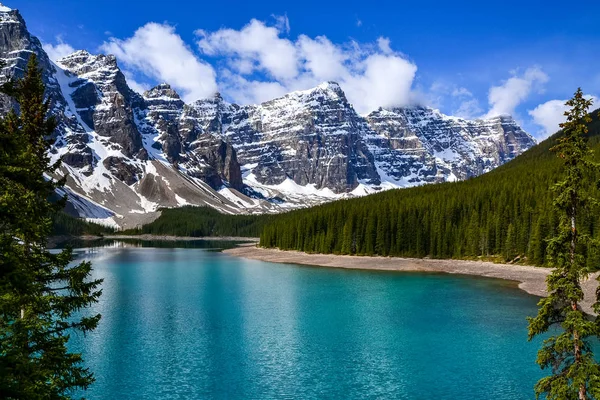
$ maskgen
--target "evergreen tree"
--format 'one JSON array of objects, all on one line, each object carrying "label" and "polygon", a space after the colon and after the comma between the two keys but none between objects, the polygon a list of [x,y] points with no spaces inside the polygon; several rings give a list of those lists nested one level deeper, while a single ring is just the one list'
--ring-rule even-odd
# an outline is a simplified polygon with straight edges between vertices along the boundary
[{"label": "evergreen tree", "polygon": [[73,254],[69,249],[53,255],[46,248],[46,242],[51,230],[52,218],[64,205],[64,200],[52,203],[48,200],[63,182],[50,179],[60,164],[50,162],[48,151],[56,123],[52,118],[47,118],[49,103],[44,101],[44,86],[35,55],[31,55],[24,78],[17,82],[13,92],[19,111],[11,111],[0,123],[0,369],[0,392],[5,399],[68,399],[74,390],[87,388],[93,381],[93,374],[82,365],[81,355],[69,352],[66,345],[72,331],[88,332],[96,327],[101,316],[79,317],[78,312],[98,300],[100,280],[88,281],[92,267],[88,261],[72,266]]},{"label": "evergreen tree", "polygon": [[[481,256],[514,260],[519,255],[518,261],[548,267],[547,239],[555,234],[558,223],[558,214],[553,208],[551,186],[561,178],[562,162],[549,151],[555,141],[565,133],[560,132],[506,164],[486,174],[466,181],[429,185],[383,192],[364,197],[332,202],[318,206],[265,217],[251,221],[255,216],[224,216],[215,211],[218,217],[207,216],[215,222],[214,229],[221,231],[232,221],[248,219],[249,226],[238,224],[247,232],[264,230],[260,244],[264,246],[313,252],[347,253],[351,241],[353,254],[443,258],[471,258]],[[189,209],[165,210],[157,222],[143,227],[142,231],[150,233],[177,232],[183,221],[196,220],[201,208]],[[579,217],[582,232],[600,240],[600,215],[591,209],[581,208]],[[589,146],[599,151],[593,156],[600,162],[600,121],[595,113],[589,127]],[[597,270],[600,265],[600,251],[582,243],[589,268]],[[319,248],[324,233],[328,233],[331,229],[335,230],[332,249]],[[600,191],[594,187],[589,187],[592,197],[600,197]]]},{"label": "evergreen tree", "polygon": [[538,315],[534,318],[529,318],[529,339],[546,332],[552,327],[558,325],[561,329],[555,334],[545,340],[538,354],[537,362],[543,369],[550,368],[553,374],[543,378],[534,386],[537,397],[545,393],[547,399],[581,399],[600,398],[600,367],[594,359],[589,341],[589,337],[598,336],[598,326],[584,315],[579,303],[583,300],[582,281],[588,274],[582,247],[593,239],[580,230],[581,223],[580,214],[583,209],[595,202],[589,193],[588,185],[590,173],[597,167],[591,160],[591,153],[585,135],[588,131],[586,124],[592,121],[587,111],[593,102],[584,98],[581,89],[578,89],[573,98],[565,104],[571,108],[565,114],[567,121],[561,125],[565,133],[552,149],[563,162],[563,177],[553,188],[555,195],[554,206],[560,216],[557,234],[550,238],[547,249],[553,269],[547,280],[549,297],[540,300]]},{"label": "evergreen tree", "polygon": [[517,256],[516,239],[516,235],[514,226],[512,223],[508,225],[506,236],[506,242],[504,247],[505,249],[505,257],[506,261],[512,261]]},{"label": "evergreen tree", "polygon": [[354,254],[353,243],[353,218],[349,218],[346,222],[343,229],[342,235],[343,235],[341,251],[342,254]]}]

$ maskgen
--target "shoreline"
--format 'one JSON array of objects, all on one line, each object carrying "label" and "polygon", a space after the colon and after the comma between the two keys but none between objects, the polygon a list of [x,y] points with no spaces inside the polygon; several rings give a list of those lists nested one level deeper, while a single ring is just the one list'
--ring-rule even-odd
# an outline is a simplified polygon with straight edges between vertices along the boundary
[{"label": "shoreline", "polygon": [[192,237],[181,236],[163,235],[142,234],[138,235],[110,235],[98,236],[88,235],[75,237],[84,240],[130,240],[153,241],[234,241],[255,243],[259,241],[259,238],[247,237],[223,236],[214,236]]},{"label": "shoreline", "polygon": [[[500,279],[518,282],[518,288],[532,295],[543,297],[547,295],[545,281],[551,270],[548,268],[522,265],[506,264],[497,264],[492,262],[445,259],[422,259],[391,257],[338,255],[328,254],[312,254],[296,251],[284,251],[277,249],[261,248],[251,244],[247,244],[226,250],[222,252],[232,256],[268,262],[297,264],[333,268],[407,272],[434,272],[469,275]],[[587,281],[583,283],[584,299],[581,304],[582,310],[588,314],[592,314],[592,305],[595,301],[595,293],[598,283],[595,278],[600,274],[596,272],[589,277]]]}]

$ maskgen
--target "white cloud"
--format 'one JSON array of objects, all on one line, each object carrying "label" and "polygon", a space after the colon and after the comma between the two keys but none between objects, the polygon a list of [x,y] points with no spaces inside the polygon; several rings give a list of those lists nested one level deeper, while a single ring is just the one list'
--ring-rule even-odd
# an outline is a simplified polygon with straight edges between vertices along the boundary
[{"label": "white cloud", "polygon": [[197,31],[199,48],[205,55],[223,58],[227,66],[220,71],[219,81],[224,93],[238,103],[265,101],[265,96],[313,87],[324,81],[337,81],[345,92],[349,100],[359,112],[365,113],[381,106],[402,106],[410,103],[413,96],[411,90],[417,67],[401,54],[392,50],[389,39],[381,37],[374,43],[363,45],[353,42],[344,45],[334,44],[325,35],[312,38],[302,34],[294,41],[280,37],[286,32],[285,23],[272,27],[254,19],[240,30],[222,29],[215,32]]},{"label": "white cloud", "polygon": [[289,34],[290,30],[290,25],[289,20],[287,16],[287,14],[283,15],[272,15],[272,16],[276,21],[276,25],[275,25],[279,30],[280,31]]},{"label": "white cloud", "polygon": [[548,77],[538,66],[529,68],[520,76],[515,75],[508,79],[501,85],[490,88],[488,95],[488,101],[490,105],[490,111],[484,116],[488,118],[504,114],[514,114],[515,108],[528,97],[531,91],[539,87],[548,81]]},{"label": "white cloud", "polygon": [[[556,132],[560,129],[559,124],[565,121],[564,113],[570,108],[564,104],[568,100],[550,100],[539,105],[532,110],[528,110],[528,114],[533,118],[533,122],[542,128],[540,132],[536,135],[539,139],[544,139]],[[596,102],[596,96],[586,95],[585,97]]]},{"label": "white cloud", "polygon": [[55,62],[64,57],[73,53],[75,50],[72,46],[68,44],[63,41],[61,35],[56,37],[57,44],[54,45],[49,43],[43,43],[43,48],[51,60]]},{"label": "white cloud", "polygon": [[377,39],[377,43],[380,50],[385,54],[392,54],[393,52],[390,46],[390,39],[388,38],[380,37]]},{"label": "white cloud", "polygon": [[235,98],[235,101],[242,104],[253,104],[265,102],[284,95],[290,91],[287,88],[276,82],[249,80],[238,74],[233,73],[228,70],[221,70],[221,90]]},{"label": "white cloud", "polygon": [[349,101],[353,103],[359,112],[366,113],[379,107],[402,106],[411,103],[411,87],[417,70],[416,66],[399,56],[391,55],[374,54],[369,56],[358,66],[358,70],[349,77],[341,80],[342,87],[347,94]]},{"label": "white cloud", "polygon": [[324,81],[332,80],[336,79],[346,71],[344,64],[348,59],[348,55],[341,49],[324,36],[318,36],[314,40],[305,35],[301,35],[296,42],[297,50],[303,56],[304,68],[312,72],[312,74],[317,80]]},{"label": "white cloud", "polygon": [[[210,34],[201,30],[196,32],[201,38],[198,44],[200,48],[205,54],[214,56],[221,55],[232,57],[229,61],[230,66],[242,73],[247,74],[257,70],[266,72],[275,79],[290,79],[298,74],[298,61],[294,44],[290,41],[279,37],[281,32],[279,28],[266,26],[263,22],[254,19],[239,31],[231,29],[222,29]],[[248,69],[240,70],[239,65],[247,66],[251,65],[255,66],[249,71]]]},{"label": "white cloud", "polygon": [[172,26],[166,24],[148,23],[137,30],[132,37],[123,40],[112,38],[101,46],[101,50],[115,55],[119,61],[131,75],[134,71],[154,80],[167,82],[179,91],[183,99],[188,102],[213,95],[217,90],[215,71],[212,66],[199,59],[183,41]]},{"label": "white cloud", "polygon": [[356,21],[356,25],[357,27],[361,27],[363,23],[362,20],[358,19]]}]

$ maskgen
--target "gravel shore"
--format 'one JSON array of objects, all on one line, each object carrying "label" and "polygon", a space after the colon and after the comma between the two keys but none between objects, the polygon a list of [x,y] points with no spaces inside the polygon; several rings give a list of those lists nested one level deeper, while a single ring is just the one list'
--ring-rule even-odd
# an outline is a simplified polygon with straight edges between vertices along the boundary
[{"label": "gravel shore", "polygon": [[[375,257],[319,254],[311,254],[295,251],[283,251],[276,249],[268,249],[257,247],[251,243],[222,251],[225,253],[234,256],[270,262],[299,264],[337,268],[396,271],[421,271],[451,273],[481,276],[516,281],[519,288],[533,295],[540,296],[546,296],[546,279],[551,269],[524,265],[500,264],[478,261],[426,259],[419,259],[388,257]],[[595,273],[583,284],[584,294],[582,308],[586,313],[591,313],[591,306],[595,300],[595,290],[599,283],[595,280],[599,273]]]}]

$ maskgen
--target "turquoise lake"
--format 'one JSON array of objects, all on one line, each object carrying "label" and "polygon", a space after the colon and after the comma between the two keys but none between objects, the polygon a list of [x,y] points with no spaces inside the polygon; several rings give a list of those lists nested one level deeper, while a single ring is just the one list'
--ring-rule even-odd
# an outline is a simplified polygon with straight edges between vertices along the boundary
[{"label": "turquoise lake", "polygon": [[71,349],[83,352],[87,364],[95,373],[97,382],[83,395],[90,399],[499,399],[533,399],[533,385],[543,374],[534,362],[539,342],[527,342],[526,317],[536,314],[537,298],[526,294],[505,281],[444,274],[398,273],[332,269],[270,263],[240,259],[218,252],[192,248],[146,248],[126,247],[81,250],[80,258],[92,259],[95,277],[104,278],[102,299],[91,310],[103,315],[98,329],[84,338],[81,334],[72,336]]}]

